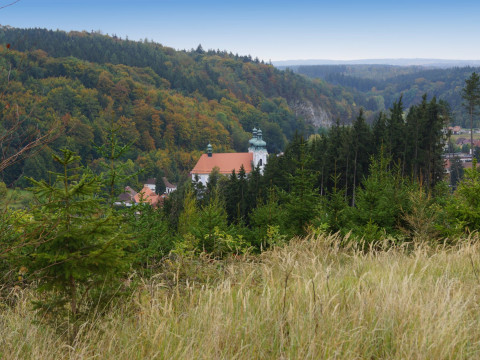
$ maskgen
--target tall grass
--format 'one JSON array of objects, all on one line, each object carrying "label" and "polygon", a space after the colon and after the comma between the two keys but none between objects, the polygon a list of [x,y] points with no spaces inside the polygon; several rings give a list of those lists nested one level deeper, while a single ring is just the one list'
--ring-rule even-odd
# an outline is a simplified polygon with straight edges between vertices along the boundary
[{"label": "tall grass", "polygon": [[336,235],[294,240],[286,247],[266,252],[260,256],[236,260],[168,263],[163,273],[144,283],[134,295],[108,314],[83,325],[75,342],[69,345],[63,337],[50,328],[35,322],[34,315],[29,307],[30,293],[19,290],[16,308],[3,308],[0,320],[0,352],[3,359],[199,359],[463,359],[480,358],[480,245],[473,241],[467,241],[456,247],[417,246],[414,250],[399,247],[365,253],[340,247]]}]

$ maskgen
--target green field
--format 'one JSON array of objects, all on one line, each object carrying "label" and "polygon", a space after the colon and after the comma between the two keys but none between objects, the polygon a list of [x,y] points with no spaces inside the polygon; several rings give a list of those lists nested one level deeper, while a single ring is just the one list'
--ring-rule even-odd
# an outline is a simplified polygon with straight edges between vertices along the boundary
[{"label": "green field", "polygon": [[[463,138],[470,139],[470,134],[461,134],[457,135],[451,135],[451,141],[455,143],[459,138]],[[476,140],[480,140],[480,134],[476,134],[474,133],[473,137],[474,141]]]},{"label": "green field", "polygon": [[31,191],[17,189],[13,190],[8,188],[6,195],[4,197],[0,197],[0,208],[3,209],[7,207],[11,209],[22,209],[27,207],[32,204],[33,199],[33,195]]}]

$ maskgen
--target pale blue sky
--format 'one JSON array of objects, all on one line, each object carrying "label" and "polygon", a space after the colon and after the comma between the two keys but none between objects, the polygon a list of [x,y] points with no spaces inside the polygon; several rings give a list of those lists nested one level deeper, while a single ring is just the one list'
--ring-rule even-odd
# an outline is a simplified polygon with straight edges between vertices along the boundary
[{"label": "pale blue sky", "polygon": [[[176,49],[196,48],[200,42],[205,49],[220,49],[273,61],[295,59],[326,59],[343,60],[373,58],[431,58],[480,60],[479,36],[480,32],[480,1],[464,0],[451,1],[413,0],[392,1],[366,0],[360,1],[346,0],[326,1],[298,0],[294,1],[250,0],[236,1],[148,0],[21,0],[12,6],[0,10],[0,24],[26,28],[35,27],[66,30],[98,30],[135,40],[147,38]],[[15,0],[0,0],[1,7]]]}]

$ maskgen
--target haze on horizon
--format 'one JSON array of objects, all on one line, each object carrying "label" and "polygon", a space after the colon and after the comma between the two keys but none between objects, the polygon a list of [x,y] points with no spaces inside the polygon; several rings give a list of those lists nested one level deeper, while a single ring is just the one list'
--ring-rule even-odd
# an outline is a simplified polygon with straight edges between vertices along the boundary
[{"label": "haze on horizon", "polygon": [[[247,0],[232,3],[216,0],[197,1],[191,0],[139,0],[135,1],[119,0],[21,0],[13,5],[0,10],[0,24],[23,28],[45,28],[50,29],[100,31],[104,33],[134,40],[148,39],[176,49],[190,49],[202,44],[203,49],[218,49],[259,58],[266,61],[278,61],[302,59],[329,59],[336,60],[425,58],[429,59],[480,60],[480,47],[475,46],[480,29],[480,23],[477,18],[480,11],[480,2],[469,0],[459,0],[455,3],[445,0],[436,0],[392,2],[377,0],[366,0],[362,2],[351,0],[326,1],[302,0],[293,1],[277,0]],[[15,0],[0,0],[0,7],[10,3]]]}]

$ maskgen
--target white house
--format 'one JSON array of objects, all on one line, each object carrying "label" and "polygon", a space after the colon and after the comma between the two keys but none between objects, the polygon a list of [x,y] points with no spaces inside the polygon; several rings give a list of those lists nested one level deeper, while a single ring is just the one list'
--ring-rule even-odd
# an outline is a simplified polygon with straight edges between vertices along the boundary
[{"label": "white house", "polygon": [[175,184],[171,184],[167,179],[168,178],[164,177],[162,179],[164,183],[165,187],[165,194],[167,194],[167,195],[173,192],[174,191],[176,191],[177,187]]},{"label": "white house", "polygon": [[144,184],[145,187],[147,187],[154,192],[156,191],[156,178],[149,178]]}]

